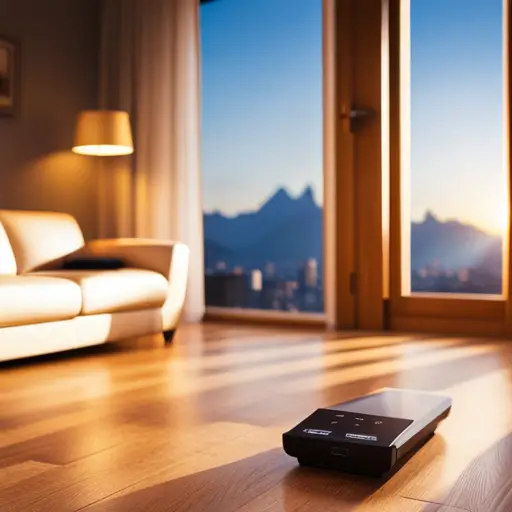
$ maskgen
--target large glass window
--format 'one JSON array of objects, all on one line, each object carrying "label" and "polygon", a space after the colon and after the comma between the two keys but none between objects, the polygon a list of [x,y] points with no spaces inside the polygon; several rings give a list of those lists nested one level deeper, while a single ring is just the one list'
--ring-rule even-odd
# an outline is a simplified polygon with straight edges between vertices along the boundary
[{"label": "large glass window", "polygon": [[401,74],[402,108],[402,260],[404,293],[416,292],[502,294],[502,244],[508,217],[508,182],[506,176],[504,57],[503,0],[402,0]]},{"label": "large glass window", "polygon": [[207,306],[277,310],[292,312],[323,312],[322,236],[323,173],[322,140],[322,0],[220,0],[205,3],[201,7],[203,108],[203,185],[206,299]]}]

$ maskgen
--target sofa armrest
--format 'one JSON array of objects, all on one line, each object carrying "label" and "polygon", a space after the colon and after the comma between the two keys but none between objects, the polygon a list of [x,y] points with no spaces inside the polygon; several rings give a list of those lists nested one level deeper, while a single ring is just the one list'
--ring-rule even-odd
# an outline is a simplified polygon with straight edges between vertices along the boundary
[{"label": "sofa armrest", "polygon": [[180,242],[162,241],[153,239],[131,238],[118,238],[116,239],[99,239],[88,242],[79,250],[69,256],[70,258],[77,257],[100,257],[121,259],[129,267],[153,271],[161,274],[169,281],[169,292],[168,297],[163,307],[163,329],[174,329],[184,304],[188,278],[189,256],[189,248],[184,244]]},{"label": "sofa armrest", "polygon": [[187,275],[188,270],[189,248],[181,242],[172,242],[150,239],[128,238],[119,238],[115,239],[103,239],[93,240],[85,244],[80,250],[73,253],[70,258],[88,256],[120,259],[129,267],[154,271],[159,273],[169,280],[176,277],[178,273]]}]

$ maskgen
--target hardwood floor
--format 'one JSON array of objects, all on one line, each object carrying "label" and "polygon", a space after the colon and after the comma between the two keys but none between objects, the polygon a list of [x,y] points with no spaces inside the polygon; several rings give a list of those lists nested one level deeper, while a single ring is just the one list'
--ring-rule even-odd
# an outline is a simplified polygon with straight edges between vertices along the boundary
[{"label": "hardwood floor", "polygon": [[[26,362],[5,363],[0,368],[0,511],[24,511],[141,511],[146,512],[173,511],[244,512],[286,511],[317,512],[343,511],[508,512],[512,509],[512,343],[506,341],[387,335],[357,335],[212,324],[181,327],[172,345],[164,348],[162,340],[136,347],[108,346]],[[281,434],[314,410],[384,386],[443,391],[452,394],[454,404],[451,415],[440,427],[437,434],[397,473],[387,480],[373,480],[300,467],[281,450]]]}]

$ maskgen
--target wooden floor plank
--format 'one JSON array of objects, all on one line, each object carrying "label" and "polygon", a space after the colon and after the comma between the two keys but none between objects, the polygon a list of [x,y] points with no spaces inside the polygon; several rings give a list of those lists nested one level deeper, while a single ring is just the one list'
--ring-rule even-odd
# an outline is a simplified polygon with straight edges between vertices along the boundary
[{"label": "wooden floor plank", "polygon": [[[2,512],[41,511],[116,511],[121,510],[247,512],[276,511],[441,512],[509,512],[512,508],[512,427],[511,388],[512,344],[506,341],[382,334],[336,333],[311,330],[209,324],[182,327],[171,346],[164,348],[160,339],[136,349],[120,346],[89,349],[70,355],[62,355],[0,365],[0,499]],[[300,467],[281,450],[281,434],[313,410],[386,386],[448,392],[454,399],[453,411],[432,439],[394,475],[381,481]]]},{"label": "wooden floor plank", "polygon": [[55,468],[55,465],[28,460],[30,461],[27,461],[0,469],[0,497],[3,490],[13,486],[27,479]]},{"label": "wooden floor plank", "polygon": [[[132,486],[156,473],[191,457],[196,460],[209,446],[229,443],[241,436],[257,436],[257,428],[249,426],[226,423],[207,425],[177,432],[153,429],[140,436],[127,439],[124,444],[99,452],[49,472],[29,478],[18,485],[10,487],[2,492],[2,510],[20,511],[32,508],[39,511],[50,510],[76,510],[113,494],[122,489]],[[229,453],[229,445],[224,449]]]}]

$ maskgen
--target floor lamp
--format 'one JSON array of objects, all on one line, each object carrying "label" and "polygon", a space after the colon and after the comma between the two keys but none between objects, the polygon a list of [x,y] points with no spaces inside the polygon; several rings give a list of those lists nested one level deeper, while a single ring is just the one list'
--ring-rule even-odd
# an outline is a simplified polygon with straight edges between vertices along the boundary
[{"label": "floor lamp", "polygon": [[98,161],[99,173],[99,188],[98,192],[99,202],[99,237],[106,236],[105,222],[107,209],[108,193],[106,170],[104,164],[104,157],[128,155],[132,154],[134,150],[129,116],[127,112],[114,110],[91,110],[81,112],[77,119],[74,141],[72,151],[77,154],[100,157]]}]

